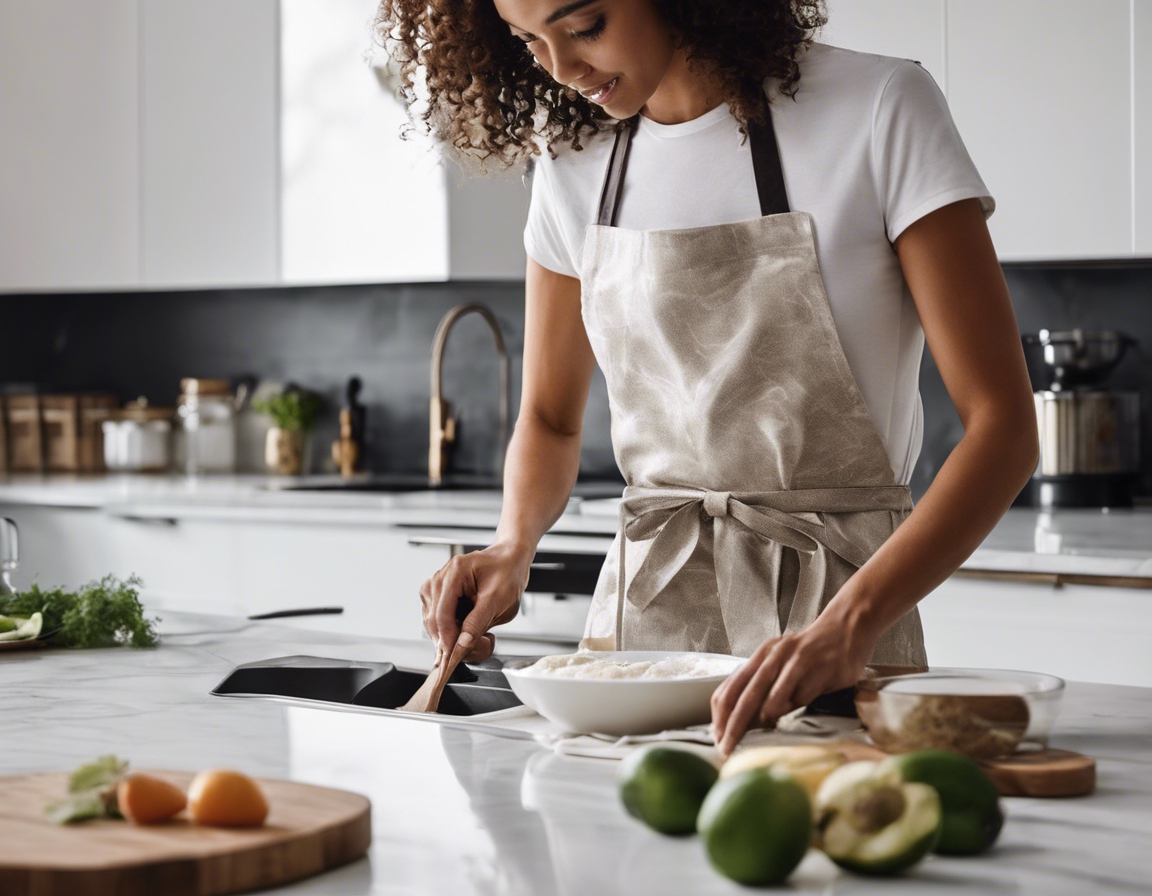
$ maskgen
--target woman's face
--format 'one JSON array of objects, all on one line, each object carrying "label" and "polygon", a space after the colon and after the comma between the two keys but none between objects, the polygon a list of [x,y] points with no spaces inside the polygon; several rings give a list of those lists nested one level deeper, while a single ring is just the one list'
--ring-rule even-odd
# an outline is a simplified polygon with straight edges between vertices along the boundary
[{"label": "woman's face", "polygon": [[615,119],[629,118],[641,110],[660,84],[672,61],[675,49],[671,34],[650,0],[493,0],[498,13],[518,39],[524,40],[538,62],[557,82],[574,88],[591,101],[600,105]]}]

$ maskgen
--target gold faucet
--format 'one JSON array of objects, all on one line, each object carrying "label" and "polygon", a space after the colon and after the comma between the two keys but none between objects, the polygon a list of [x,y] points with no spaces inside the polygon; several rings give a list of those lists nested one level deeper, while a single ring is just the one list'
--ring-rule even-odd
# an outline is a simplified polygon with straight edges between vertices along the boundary
[{"label": "gold faucet", "polygon": [[492,330],[500,363],[499,386],[499,443],[496,474],[501,477],[509,438],[510,390],[510,365],[508,356],[496,317],[488,307],[479,303],[467,303],[452,308],[440,321],[435,334],[432,348],[431,371],[429,480],[432,485],[441,485],[447,465],[449,447],[456,439],[456,419],[452,412],[452,406],[442,395],[443,354],[449,333],[455,323],[462,317],[473,312],[481,315]]}]

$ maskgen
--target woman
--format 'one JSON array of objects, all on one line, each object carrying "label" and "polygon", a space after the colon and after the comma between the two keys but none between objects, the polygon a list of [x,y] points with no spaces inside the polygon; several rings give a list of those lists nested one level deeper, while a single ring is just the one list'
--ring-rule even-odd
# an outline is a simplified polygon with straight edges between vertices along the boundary
[{"label": "woman", "polygon": [[[514,617],[538,540],[561,514],[577,474],[583,413],[594,364],[601,365],[609,389],[614,453],[627,482],[617,537],[597,586],[583,646],[599,649],[686,649],[751,656],[713,698],[713,730],[722,753],[730,752],[751,725],[767,725],[822,693],[854,684],[868,663],[922,667],[926,660],[916,603],[956,569],[998,521],[1034,469],[1038,453],[1031,394],[1010,298],[984,221],[995,206],[965,150],[936,83],[917,63],[814,44],[811,33],[827,19],[817,0],[767,0],[759,3],[653,0],[384,0],[378,21],[407,73],[410,103],[421,93],[427,127],[463,152],[509,163],[539,151],[528,225],[523,402],[506,463],[504,506],[493,546],[452,560],[422,587],[425,626],[437,644],[475,661],[492,653],[491,627]],[[917,376],[925,336],[966,432],[914,510],[907,486],[921,438]],[[454,617],[462,594],[476,604],[460,628]]]}]

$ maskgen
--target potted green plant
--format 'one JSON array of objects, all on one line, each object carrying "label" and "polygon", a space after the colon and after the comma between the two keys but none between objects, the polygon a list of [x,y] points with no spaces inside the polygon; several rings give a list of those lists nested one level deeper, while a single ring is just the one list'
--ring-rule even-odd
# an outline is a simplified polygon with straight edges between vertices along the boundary
[{"label": "potted green plant", "polygon": [[272,418],[274,426],[267,433],[265,445],[265,460],[270,472],[282,475],[296,475],[302,472],[307,438],[324,406],[321,398],[314,393],[294,387],[288,387],[279,395],[253,403],[253,409]]}]

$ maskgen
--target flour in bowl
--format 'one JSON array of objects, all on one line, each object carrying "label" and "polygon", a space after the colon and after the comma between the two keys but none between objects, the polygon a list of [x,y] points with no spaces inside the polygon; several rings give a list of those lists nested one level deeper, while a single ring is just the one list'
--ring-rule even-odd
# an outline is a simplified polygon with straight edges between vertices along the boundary
[{"label": "flour in bowl", "polygon": [[531,671],[557,677],[611,680],[666,680],[729,675],[736,665],[730,660],[687,654],[667,658],[656,661],[640,661],[632,662],[609,659],[593,654],[576,654],[545,657],[529,667]]}]

